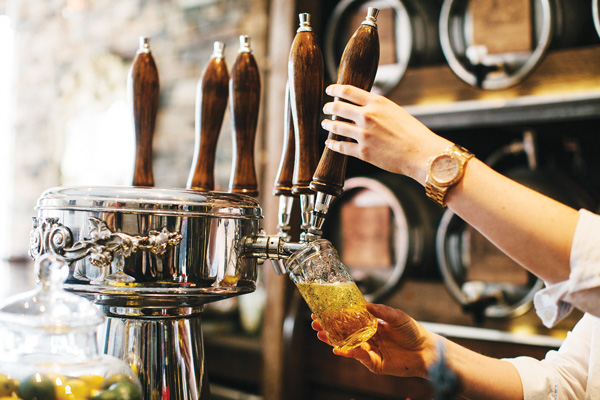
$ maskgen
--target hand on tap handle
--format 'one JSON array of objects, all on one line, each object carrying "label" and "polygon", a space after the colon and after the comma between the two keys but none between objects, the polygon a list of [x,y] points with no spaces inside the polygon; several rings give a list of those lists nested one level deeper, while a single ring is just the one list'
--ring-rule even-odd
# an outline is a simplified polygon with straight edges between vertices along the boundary
[{"label": "hand on tap handle", "polygon": [[227,107],[229,76],[224,56],[224,42],[215,42],[212,56],[197,86],[196,106],[195,145],[194,157],[187,184],[188,189],[211,191],[215,189],[214,170],[216,149],[225,111]]},{"label": "hand on tap handle", "polygon": [[258,67],[252,53],[249,36],[240,36],[240,46],[236,60],[232,69],[229,83],[231,112],[233,124],[233,136],[234,148],[233,163],[229,188],[229,192],[244,194],[254,197],[258,196],[258,187],[254,161],[254,150],[259,108],[261,85]]},{"label": "hand on tap handle", "polygon": [[158,107],[159,89],[159,77],[157,68],[149,46],[149,39],[142,37],[140,41],[140,47],[134,59],[128,75],[128,91],[133,110],[133,118],[136,142],[134,167],[132,183],[133,186],[154,186],[154,180],[152,166],[152,144]]},{"label": "hand on tap handle", "polygon": [[[373,84],[378,66],[380,49],[376,21],[379,10],[369,6],[367,17],[353,35],[349,41],[343,53],[339,66],[337,83],[351,85],[369,91]],[[335,152],[328,148],[325,148],[310,185],[311,189],[317,193],[312,212],[311,227],[307,230],[311,235],[320,236],[327,212],[333,197],[342,195],[347,162],[347,155]],[[330,132],[328,139],[343,141],[348,139]],[[335,101],[343,101],[336,97]],[[335,115],[332,119],[336,119]]]},{"label": "hand on tap handle", "polygon": [[[344,51],[339,65],[337,83],[351,85],[369,91],[373,85],[379,61],[380,46],[376,22],[378,10],[370,7],[366,18],[350,39]],[[333,196],[340,196],[343,190],[347,160],[347,156],[325,148],[310,186],[315,191],[324,193]],[[328,138],[338,140],[349,140],[346,138],[330,133]],[[335,101],[344,101],[336,98]]]}]

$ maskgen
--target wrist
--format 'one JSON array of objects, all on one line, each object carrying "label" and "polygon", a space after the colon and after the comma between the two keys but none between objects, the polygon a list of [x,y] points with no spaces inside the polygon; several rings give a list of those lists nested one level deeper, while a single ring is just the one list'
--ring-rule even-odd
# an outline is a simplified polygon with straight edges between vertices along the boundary
[{"label": "wrist", "polygon": [[421,372],[421,377],[428,380],[432,366],[438,362],[440,355],[440,348],[443,348],[445,339],[439,335],[429,332],[428,333],[428,338],[426,342],[427,344],[422,352],[423,364],[423,369]]},{"label": "wrist", "polygon": [[438,140],[432,140],[428,147],[421,152],[418,160],[415,165],[417,165],[416,172],[414,178],[416,180],[423,186],[425,187],[427,178],[428,168],[431,159],[443,152],[447,151],[449,147],[453,145],[453,142],[441,137],[437,137]]}]

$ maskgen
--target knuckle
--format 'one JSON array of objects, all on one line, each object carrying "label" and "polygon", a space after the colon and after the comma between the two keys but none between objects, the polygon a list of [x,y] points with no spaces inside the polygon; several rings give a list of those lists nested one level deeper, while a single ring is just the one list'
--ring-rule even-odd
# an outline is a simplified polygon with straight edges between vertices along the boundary
[{"label": "knuckle", "polygon": [[364,160],[368,160],[370,152],[368,148],[364,146],[359,146],[358,149],[359,158],[363,159]]},{"label": "knuckle", "polygon": [[322,125],[325,129],[331,132],[335,132],[335,131],[337,127],[335,122],[330,120],[325,120]]},{"label": "knuckle", "polygon": [[369,131],[362,131],[360,139],[363,144],[363,147],[368,147],[365,145],[369,144],[373,136]]},{"label": "knuckle", "polygon": [[370,107],[365,107],[365,108],[362,114],[362,119],[364,124],[368,125],[373,124],[376,119],[376,112]]},{"label": "knuckle", "polygon": [[331,105],[328,107],[328,111],[333,115],[338,114],[340,110],[340,105],[341,105],[339,101],[335,101],[329,104]]},{"label": "knuckle", "polygon": [[374,97],[373,104],[378,105],[382,105],[386,104],[386,103],[388,99],[383,96],[377,95],[379,96]]},{"label": "knuckle", "polygon": [[359,113],[355,116],[354,121],[356,125],[362,127],[366,126],[367,121],[368,121],[365,114],[364,113]]},{"label": "knuckle", "polygon": [[341,97],[346,97],[350,92],[350,87],[346,85],[340,87],[339,94],[337,94]]}]

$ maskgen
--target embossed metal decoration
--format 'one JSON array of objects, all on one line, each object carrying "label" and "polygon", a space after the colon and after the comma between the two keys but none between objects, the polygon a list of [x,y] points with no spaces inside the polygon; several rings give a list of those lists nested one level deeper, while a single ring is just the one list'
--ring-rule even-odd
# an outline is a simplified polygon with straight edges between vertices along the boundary
[{"label": "embossed metal decoration", "polygon": [[59,222],[58,218],[33,218],[33,226],[30,236],[30,256],[34,258],[47,252],[58,254],[64,257],[69,264],[88,256],[92,265],[99,267],[108,267],[116,257],[127,257],[139,250],[146,251],[159,255],[164,254],[169,246],[177,246],[183,238],[179,232],[169,232],[165,226],[161,231],[151,230],[147,236],[131,235],[120,232],[112,232],[108,227],[105,221],[95,217],[89,217],[89,239],[81,239],[73,244],[73,235],[70,229]]}]

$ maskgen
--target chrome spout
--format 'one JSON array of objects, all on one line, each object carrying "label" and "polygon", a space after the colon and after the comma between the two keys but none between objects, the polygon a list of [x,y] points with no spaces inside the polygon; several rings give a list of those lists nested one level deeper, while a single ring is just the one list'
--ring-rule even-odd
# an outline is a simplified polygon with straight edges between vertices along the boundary
[{"label": "chrome spout", "polygon": [[315,194],[300,194],[301,220],[301,229],[306,232],[309,230],[312,224],[312,215],[314,207],[315,201]]},{"label": "chrome spout", "polygon": [[314,237],[315,236],[319,237],[322,236],[322,229],[331,203],[335,197],[335,196],[321,192],[317,192],[313,210],[312,211],[312,218],[310,227],[307,232]]},{"label": "chrome spout", "polygon": [[294,197],[285,195],[279,196],[278,221],[278,228],[279,232],[278,236],[282,237],[285,241],[289,241],[290,237],[289,232],[291,228],[290,222],[293,205]]},{"label": "chrome spout", "polygon": [[[289,242],[279,235],[266,235],[263,231],[261,234],[253,237],[248,237],[243,240],[242,247],[242,255],[245,257],[257,258],[259,262],[263,262],[268,259],[274,261],[283,261],[290,257],[296,251],[303,247],[304,243],[300,242]],[[278,262],[273,265],[278,275],[286,273],[284,262]]]}]

